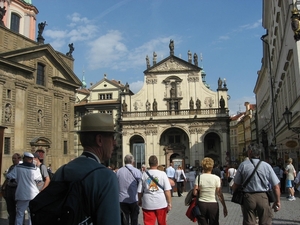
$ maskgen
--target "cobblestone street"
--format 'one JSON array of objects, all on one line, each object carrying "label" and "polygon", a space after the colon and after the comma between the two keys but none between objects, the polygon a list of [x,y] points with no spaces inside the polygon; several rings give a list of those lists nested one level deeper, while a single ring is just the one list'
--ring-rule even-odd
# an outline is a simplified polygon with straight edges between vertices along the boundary
[{"label": "cobblestone street", "polygon": [[[299,192],[296,192],[297,201],[288,201],[285,194],[281,196],[281,203],[282,207],[280,211],[274,214],[273,225],[300,225],[300,196]],[[185,215],[187,208],[184,204],[184,197],[176,197],[176,193],[174,193],[174,197],[172,199],[173,203],[173,207],[171,211],[168,216],[168,225],[189,225],[196,224],[189,220]],[[242,215],[241,211],[240,206],[231,202],[231,195],[227,192],[227,188],[225,187],[223,188],[224,196],[228,210],[228,215],[225,219],[220,212],[220,225],[242,225]],[[4,199],[1,198],[1,205],[0,225],[8,225],[7,214],[5,210],[6,208]],[[142,213],[140,211],[139,219],[139,223],[142,225],[143,224]],[[222,206],[220,206],[220,210],[222,213]],[[183,194],[187,194],[186,192]]]}]

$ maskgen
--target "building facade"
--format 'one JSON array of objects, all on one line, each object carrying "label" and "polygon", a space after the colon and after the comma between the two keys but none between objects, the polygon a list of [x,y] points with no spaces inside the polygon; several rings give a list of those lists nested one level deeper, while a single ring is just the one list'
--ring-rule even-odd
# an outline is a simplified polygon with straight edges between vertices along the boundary
[{"label": "building facade", "polygon": [[[51,45],[39,43],[29,36],[24,32],[12,30],[4,22],[0,27],[0,102],[3,108],[0,111],[1,125],[7,127],[4,131],[4,149],[2,153],[2,158],[1,171],[5,171],[12,163],[11,158],[14,153],[18,153],[22,154],[25,151],[34,152],[38,150],[41,155],[44,159],[44,164],[52,164],[53,170],[75,157],[74,146],[74,134],[69,131],[74,131],[74,115],[75,93],[76,89],[81,86],[81,82],[73,72],[73,67],[74,59],[71,57],[54,50]],[[32,20],[27,20],[24,16],[22,12],[30,9],[34,12],[38,12],[36,8],[27,1],[6,1],[5,4],[10,4],[6,9],[6,13],[4,18],[11,18],[13,14],[18,14],[20,19],[20,27],[26,27],[31,29],[35,24]],[[19,12],[16,7],[11,6],[18,4]]]},{"label": "building facade", "polygon": [[300,79],[299,74],[300,70],[299,57],[299,51],[300,43],[295,40],[293,30],[291,24],[291,18],[299,13],[295,9],[294,0],[285,1],[281,0],[270,1],[263,0],[263,16],[262,25],[266,30],[266,34],[261,37],[263,49],[262,65],[260,69],[254,90],[257,100],[257,121],[258,127],[257,132],[259,140],[264,144],[265,152],[270,154],[266,157],[268,161],[280,164],[284,164],[286,159],[290,157],[293,158],[295,167],[298,171],[299,153],[299,134],[297,130],[289,129],[284,120],[283,115],[287,107],[293,114],[292,120],[290,126],[293,127],[300,127],[300,106],[299,102],[300,92]]},{"label": "building facade", "polygon": [[[83,85],[81,89],[78,89],[76,94],[75,115],[75,129],[78,130],[81,124],[80,122],[83,115],[90,113],[106,113],[112,115],[114,119],[115,123],[115,130],[118,131],[118,135],[116,137],[116,147],[109,162],[105,162],[105,164],[120,167],[123,165],[123,158],[121,149],[122,147],[122,140],[121,130],[122,128],[119,123],[120,118],[121,114],[121,93],[125,91],[126,85],[124,85],[119,81],[113,80],[109,80],[106,74],[104,74],[104,78],[95,84],[93,84],[90,88],[86,88],[86,85],[84,81],[84,76],[82,81]],[[78,135],[76,133],[74,138],[75,142],[74,143],[77,155],[79,155],[82,153],[83,149],[78,139]],[[133,94],[128,88],[127,89],[128,93]]]},{"label": "building facade", "polygon": [[171,39],[170,44],[170,55],[166,58],[159,62],[156,62],[156,53],[153,54],[153,64],[151,65],[147,55],[146,62],[147,68],[144,72],[144,84],[141,90],[134,95],[126,90],[122,93],[122,113],[120,123],[122,127],[122,147],[123,155],[131,153],[135,156],[136,165],[139,169],[142,164],[147,164],[149,156],[155,154],[158,158],[160,164],[167,165],[173,160],[175,167],[180,164],[184,166],[198,166],[202,159],[206,156],[210,157],[221,164],[226,164],[226,152],[230,149],[229,138],[229,122],[227,85],[225,80],[217,79],[218,85],[217,91],[211,91],[205,81],[205,72],[198,65],[198,58],[195,53],[192,64],[192,54],[188,51],[188,60],[186,61],[179,58],[174,55],[174,43]]}]

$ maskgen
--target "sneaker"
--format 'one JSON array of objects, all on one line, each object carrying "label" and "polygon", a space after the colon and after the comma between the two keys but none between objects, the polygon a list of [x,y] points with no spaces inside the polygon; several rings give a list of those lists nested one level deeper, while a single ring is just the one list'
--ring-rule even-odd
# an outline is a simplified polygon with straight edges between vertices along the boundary
[{"label": "sneaker", "polygon": [[286,198],[288,199],[292,196],[290,195],[286,196]]},{"label": "sneaker", "polygon": [[287,199],[290,201],[293,201],[297,199],[293,196],[291,196]]}]

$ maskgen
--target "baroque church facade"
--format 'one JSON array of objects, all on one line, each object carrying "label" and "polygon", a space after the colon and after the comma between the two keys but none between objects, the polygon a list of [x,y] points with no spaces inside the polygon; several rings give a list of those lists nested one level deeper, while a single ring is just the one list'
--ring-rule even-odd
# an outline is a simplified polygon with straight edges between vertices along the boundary
[{"label": "baroque church facade", "polygon": [[122,129],[122,151],[124,156],[129,153],[134,154],[137,168],[140,168],[142,164],[148,164],[148,157],[155,154],[159,160],[159,164],[168,166],[171,161],[176,166],[181,165],[185,167],[194,166],[199,166],[203,157],[210,157],[223,166],[230,160],[228,156],[230,147],[229,132],[229,124],[230,120],[228,108],[228,91],[226,81],[219,78],[218,83],[218,89],[215,91],[210,90],[205,81],[206,74],[202,68],[198,66],[198,57],[195,53],[192,61],[192,53],[188,51],[188,60],[186,61],[174,55],[174,42],[172,39],[169,46],[171,55],[159,62],[156,62],[156,55],[154,51],[153,56],[153,65],[150,65],[149,56],[146,57],[147,68],[144,72],[144,84],[141,90],[137,94],[132,94],[129,90],[129,86],[121,93],[122,109],[120,122]]},{"label": "baroque church facade", "polygon": [[0,100],[2,107],[0,111],[1,126],[5,127],[4,132],[1,171],[4,172],[11,164],[11,158],[14,153],[18,153],[23,154],[24,151],[33,152],[38,151],[43,158],[46,165],[51,164],[54,171],[61,165],[66,163],[76,156],[74,149],[74,134],[70,131],[74,131],[74,115],[75,93],[76,89],[81,86],[81,82],[73,72],[73,66],[74,60],[71,53],[65,54],[59,52],[53,49],[51,45],[45,44],[42,34],[45,23],[38,24],[38,36],[35,41],[36,23],[36,15],[39,13],[35,6],[31,4],[31,0],[13,0],[1,2],[0,8],[2,15],[0,29]]}]

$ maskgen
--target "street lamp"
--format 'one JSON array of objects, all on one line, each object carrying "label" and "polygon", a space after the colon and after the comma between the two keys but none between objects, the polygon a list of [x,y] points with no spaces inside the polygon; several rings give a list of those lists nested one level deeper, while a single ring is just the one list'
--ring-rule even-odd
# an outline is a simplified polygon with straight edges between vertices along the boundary
[{"label": "street lamp", "polygon": [[299,41],[300,39],[300,1],[298,0],[297,0],[294,5],[294,9],[292,10],[291,23],[292,30],[294,31],[294,37],[295,41]]},{"label": "street lamp", "polygon": [[283,112],[283,117],[286,124],[288,125],[288,129],[293,131],[294,132],[298,134],[300,133],[300,127],[290,127],[290,126],[292,119],[292,112],[290,111],[289,110],[287,106],[284,113]]}]

